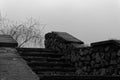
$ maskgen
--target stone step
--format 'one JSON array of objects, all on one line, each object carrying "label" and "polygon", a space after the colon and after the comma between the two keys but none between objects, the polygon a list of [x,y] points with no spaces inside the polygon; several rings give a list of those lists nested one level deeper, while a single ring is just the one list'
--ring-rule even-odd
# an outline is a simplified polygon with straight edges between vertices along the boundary
[{"label": "stone step", "polygon": [[[31,62],[32,61],[41,61],[54,62],[67,62],[67,60],[64,58],[56,58],[44,57],[39,57],[27,56],[23,56],[23,58],[27,61]],[[70,61],[68,61],[68,62],[69,62]]]},{"label": "stone step", "polygon": [[59,58],[63,56],[63,54],[57,53],[44,52],[23,52],[19,54],[22,56],[33,56],[38,57],[36,56],[43,57],[48,57],[55,58]]},{"label": "stone step", "polygon": [[40,80],[119,80],[120,78],[120,76],[53,76],[49,75],[51,76],[40,76]]},{"label": "stone step", "polygon": [[57,72],[45,71],[41,71],[39,72],[39,71],[35,73],[40,76],[41,76],[45,75],[43,76],[51,76],[49,75],[54,76],[63,76],[67,75],[71,76],[75,75],[75,72]]},{"label": "stone step", "polygon": [[74,66],[68,63],[58,62],[43,62],[37,61],[33,61],[31,62],[27,62],[30,67],[40,66],[43,67],[47,67],[45,66],[50,67],[74,67]]},{"label": "stone step", "polygon": [[42,48],[16,48],[18,52],[55,52],[55,53],[59,51],[57,51],[48,49]]},{"label": "stone step", "polygon": [[65,73],[70,72],[75,72],[77,70],[74,68],[64,68],[58,67],[54,68],[48,67],[35,67],[31,69],[33,70],[33,71],[37,73],[46,72],[67,72]]}]

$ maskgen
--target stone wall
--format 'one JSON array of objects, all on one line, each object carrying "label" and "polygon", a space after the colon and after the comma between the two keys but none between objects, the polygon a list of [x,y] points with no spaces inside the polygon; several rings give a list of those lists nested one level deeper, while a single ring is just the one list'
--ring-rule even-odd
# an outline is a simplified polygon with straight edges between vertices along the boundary
[{"label": "stone wall", "polygon": [[[92,43],[91,42],[91,46],[86,46],[82,43],[85,43],[79,40],[79,43],[77,39],[75,41],[75,37],[74,39],[70,38],[68,38],[68,42],[67,43],[67,38],[65,42],[64,37],[69,36],[65,34],[63,35],[65,36],[61,35],[63,36],[59,35],[64,33],[57,32],[59,33],[55,32],[52,32],[47,34],[45,36],[45,47],[51,49],[57,50],[62,53],[65,54],[66,57],[70,59],[70,62],[72,62],[74,66],[75,65],[77,69],[76,74],[81,75],[120,75],[120,41],[118,40],[109,40],[103,41]],[[70,41],[69,43],[70,39],[72,39],[71,42]]]},{"label": "stone wall", "polygon": [[65,54],[67,58],[68,58],[72,59],[70,58],[72,53],[73,51],[74,53],[74,49],[79,48],[77,47],[82,46],[80,45],[84,43],[83,42],[75,38],[67,33],[63,32],[54,32],[50,33],[47,33],[45,36],[45,48],[48,49],[46,48],[59,51],[61,53]]},{"label": "stone wall", "polygon": [[2,35],[4,36],[1,35],[0,38],[0,80],[39,80],[39,78],[31,69],[27,64],[18,53],[15,47],[16,47],[18,43],[10,36],[6,36]]}]

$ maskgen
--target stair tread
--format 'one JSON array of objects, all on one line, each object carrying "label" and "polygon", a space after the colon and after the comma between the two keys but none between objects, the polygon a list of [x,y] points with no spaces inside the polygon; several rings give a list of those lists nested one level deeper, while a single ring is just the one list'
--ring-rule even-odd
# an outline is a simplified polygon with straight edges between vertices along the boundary
[{"label": "stair tread", "polygon": [[41,61],[32,61],[30,62],[26,62],[29,64],[53,64],[66,65],[70,65],[73,66],[69,63],[57,62],[53,62]]},{"label": "stair tread", "polygon": [[41,57],[37,56],[39,57],[35,56],[37,57],[31,56],[23,56],[23,58],[24,58],[28,59],[26,58],[33,59],[46,59],[59,60],[66,60],[66,58],[62,57],[61,58],[57,58],[45,57]]},{"label": "stair tread", "polygon": [[39,66],[44,66],[53,67],[57,66],[62,67],[75,67],[73,65],[66,63],[62,63],[58,62],[60,63],[50,62],[27,62],[30,67]]},{"label": "stair tread", "polygon": [[45,54],[58,55],[65,55],[61,53],[49,52],[22,52],[19,54]]},{"label": "stair tread", "polygon": [[58,75],[63,74],[61,75],[65,74],[63,75],[67,74],[71,74],[74,75],[76,73],[74,72],[54,72],[48,71],[42,72],[42,71],[36,74],[39,74],[37,75],[46,74],[60,74]]},{"label": "stair tread", "polygon": [[63,58],[56,58],[44,57],[29,57],[23,56],[24,59],[28,61],[42,61],[55,62],[67,62],[67,59]]},{"label": "stair tread", "polygon": [[32,70],[38,73],[45,72],[75,72],[77,70],[74,68],[67,68],[69,69],[65,68],[32,68]]},{"label": "stair tread", "polygon": [[41,69],[43,68],[39,69],[32,69],[33,71],[38,72],[44,71],[44,72],[48,71],[55,72],[75,72],[77,70],[73,69],[68,69],[70,70],[66,69],[51,69],[53,68],[49,69],[51,68],[47,69],[48,68],[44,69],[46,68]]},{"label": "stair tread", "polygon": [[37,52],[57,52],[57,51],[49,49],[41,48],[15,48],[20,52],[28,52],[32,51]]},{"label": "stair tread", "polygon": [[24,52],[19,54],[22,56],[40,56],[44,57],[42,56],[47,57],[62,57],[63,55],[64,54],[56,53],[51,53],[45,52],[47,53],[35,52],[30,52],[26,53]]},{"label": "stair tread", "polygon": [[63,76],[64,75],[59,76],[61,75],[57,76],[53,75],[54,76],[50,75],[42,75],[44,76],[38,75],[41,79],[42,80],[97,80],[95,79],[100,80],[119,80],[120,76],[78,76],[72,75],[74,76],[70,75],[65,75]]},{"label": "stair tread", "polygon": [[41,76],[45,75],[44,76],[50,75],[48,76],[54,76],[52,75],[56,76],[60,76],[71,75],[75,75],[75,72],[49,72],[51,71],[47,72],[49,71],[44,72],[40,71],[41,72],[36,72],[37,75]]},{"label": "stair tread", "polygon": [[77,70],[74,68],[69,67],[71,68],[67,67],[69,68],[58,67],[34,67],[31,69],[57,69],[70,70]]}]

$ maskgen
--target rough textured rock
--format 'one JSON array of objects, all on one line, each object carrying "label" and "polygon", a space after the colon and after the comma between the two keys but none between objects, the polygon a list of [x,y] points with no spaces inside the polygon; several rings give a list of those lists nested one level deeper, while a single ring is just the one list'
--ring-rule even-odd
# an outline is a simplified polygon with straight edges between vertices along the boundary
[{"label": "rough textured rock", "polygon": [[84,74],[85,76],[87,72],[87,75],[120,75],[120,70],[119,65],[120,65],[119,61],[120,63],[119,54],[120,50],[119,43],[116,42],[118,41],[110,40],[105,40],[107,41],[95,42],[97,43],[92,43],[92,46],[88,48],[83,48],[79,49],[80,51],[74,54],[78,54],[80,55],[73,57],[77,60],[75,61],[77,66],[80,71],[82,71],[82,73],[78,73],[79,75]]},{"label": "rough textured rock", "polygon": [[66,58],[70,58],[70,60],[72,56],[73,58],[72,51],[74,55],[74,49],[81,47],[82,44],[83,46],[84,42],[80,40],[79,40],[71,35],[65,32],[52,32],[45,35],[45,48],[48,49],[46,48],[59,51],[60,53],[64,53],[66,57]]},{"label": "rough textured rock", "polygon": [[92,43],[91,42],[91,46],[87,47],[86,48],[82,42],[81,44],[73,41],[72,42],[68,42],[71,40],[64,42],[64,37],[65,35],[61,37],[60,35],[57,35],[61,33],[55,33],[53,32],[51,33],[46,34],[45,39],[46,39],[45,42],[45,47],[51,49],[57,50],[64,53],[65,54],[67,58],[69,58],[71,62],[75,65],[78,70],[75,72],[79,75],[120,75],[120,41],[118,40],[109,40],[103,41]]}]

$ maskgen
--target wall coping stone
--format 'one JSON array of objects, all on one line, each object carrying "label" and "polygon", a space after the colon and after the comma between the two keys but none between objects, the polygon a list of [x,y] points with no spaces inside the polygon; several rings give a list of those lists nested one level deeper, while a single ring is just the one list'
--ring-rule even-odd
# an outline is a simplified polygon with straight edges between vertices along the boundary
[{"label": "wall coping stone", "polygon": [[14,38],[9,35],[0,35],[0,47],[17,47],[18,45],[17,41],[13,39]]},{"label": "wall coping stone", "polygon": [[99,46],[103,45],[102,46],[104,45],[113,44],[119,47],[120,47],[120,40],[107,40],[98,42],[91,43],[91,44],[92,47]]},{"label": "wall coping stone", "polygon": [[57,35],[63,39],[65,40],[65,42],[71,43],[75,43],[84,44],[84,42],[78,39],[66,32],[57,32],[53,31],[52,33]]}]

